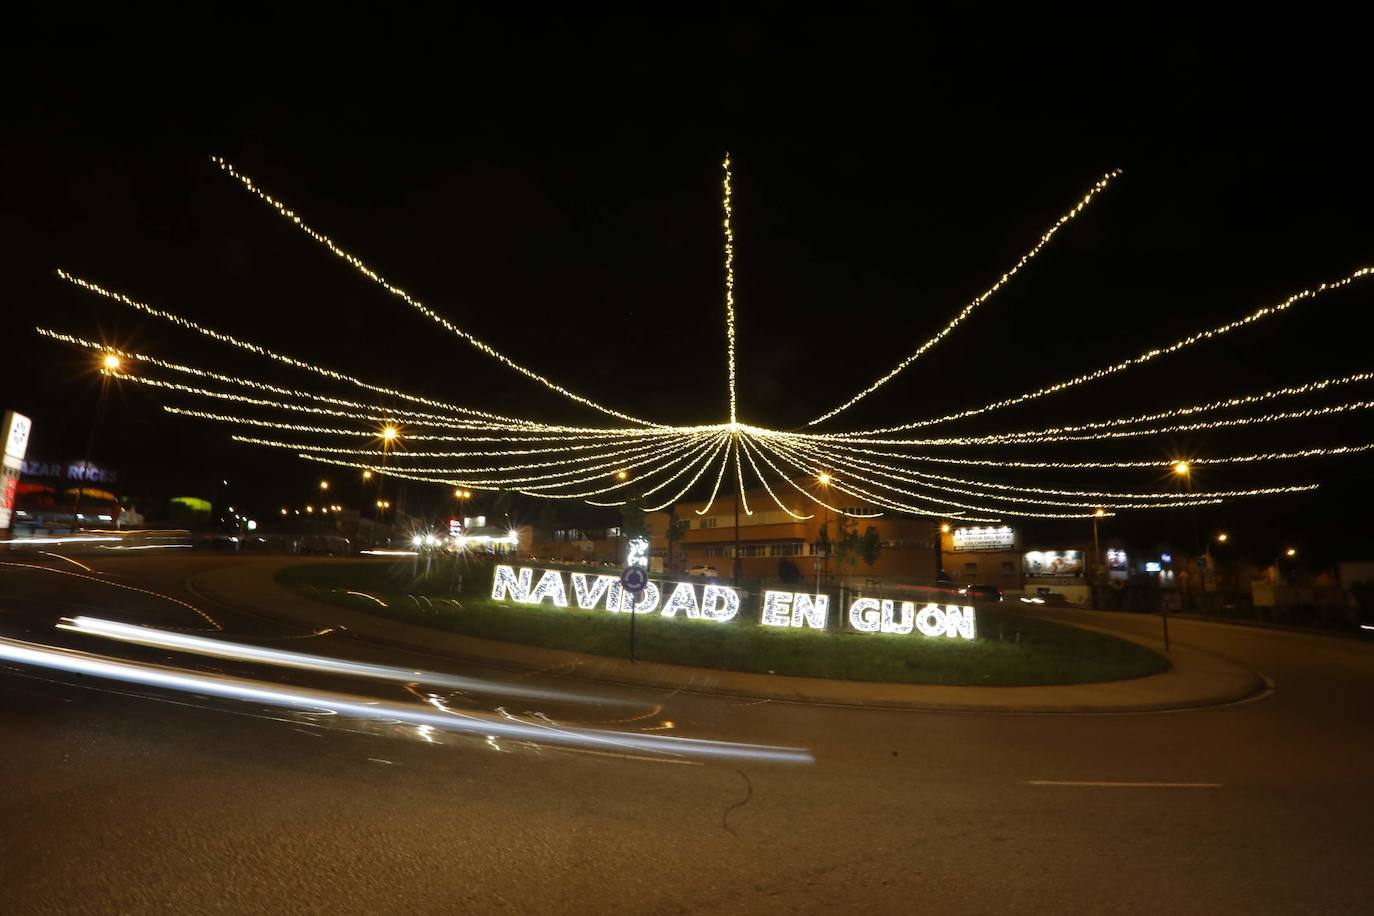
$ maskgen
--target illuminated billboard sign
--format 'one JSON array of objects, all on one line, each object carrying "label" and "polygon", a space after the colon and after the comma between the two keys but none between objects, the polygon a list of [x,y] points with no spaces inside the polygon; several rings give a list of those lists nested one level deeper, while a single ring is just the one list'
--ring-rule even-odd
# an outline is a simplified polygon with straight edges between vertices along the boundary
[{"label": "illuminated billboard sign", "polygon": [[31,419],[14,411],[6,411],[0,439],[3,443],[3,461],[0,465],[0,530],[8,529],[10,525],[20,473],[22,468],[32,426]]},{"label": "illuminated billboard sign", "polygon": [[1053,551],[1031,551],[1024,554],[1023,561],[1024,576],[1031,579],[1080,579],[1084,577],[1084,562],[1082,550],[1055,550]]},{"label": "illuminated billboard sign", "polygon": [[951,533],[952,550],[957,552],[992,550],[1011,550],[1015,548],[1015,532],[1008,526],[989,526],[985,527],[955,527]]},{"label": "illuminated billboard sign", "polygon": [[[725,623],[736,619],[744,606],[744,592],[725,585],[649,580],[637,597],[623,587],[618,576],[497,564],[494,568],[491,599],[529,606],[547,605],[555,609],[605,610],[611,613],[655,614],[664,617]],[[847,626],[858,633],[918,634],[928,637],[974,639],[977,631],[973,607],[859,597],[850,602],[846,619]],[[829,619],[829,595],[766,589],[759,604],[759,624],[763,626],[826,630]]]}]

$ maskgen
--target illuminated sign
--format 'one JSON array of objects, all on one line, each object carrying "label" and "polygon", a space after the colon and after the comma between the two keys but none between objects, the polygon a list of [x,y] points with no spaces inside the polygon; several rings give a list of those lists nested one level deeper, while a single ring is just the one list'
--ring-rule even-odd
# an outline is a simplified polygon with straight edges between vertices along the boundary
[{"label": "illuminated sign", "polygon": [[4,444],[3,461],[0,465],[0,530],[9,529],[20,474],[32,426],[31,419],[14,411],[5,411],[3,432],[0,437]]},{"label": "illuminated sign", "polygon": [[1158,573],[1162,571],[1161,563],[1156,561],[1146,561],[1144,565],[1145,571],[1149,573]]},{"label": "illuminated sign", "polygon": [[[724,623],[735,619],[741,610],[742,592],[730,586],[649,580],[638,598],[623,587],[618,576],[547,569],[542,570],[499,564],[494,567],[491,599],[530,606],[548,605],[558,609],[605,610],[612,613],[652,614]],[[857,597],[850,606],[847,622],[856,632],[906,634],[915,632],[928,637],[974,639],[977,634],[973,607],[928,603],[918,608],[916,602]],[[759,623],[764,626],[823,630],[827,629],[830,595],[765,590],[760,606]]]},{"label": "illuminated sign", "polygon": [[626,567],[636,566],[648,568],[649,564],[649,558],[650,544],[649,540],[643,537],[636,537],[629,540],[627,545]]},{"label": "illuminated sign", "polygon": [[65,479],[75,481],[102,483],[116,483],[119,479],[116,471],[103,468],[87,462],[78,462],[70,464],[55,463],[38,460],[22,462],[20,469],[25,476],[31,477]]},{"label": "illuminated sign", "polygon": [[1055,551],[1031,551],[1024,554],[1023,561],[1023,568],[1025,577],[1039,579],[1061,579],[1084,578],[1084,563],[1082,551],[1074,550]]},{"label": "illuminated sign", "polygon": [[955,527],[951,533],[952,549],[956,552],[990,550],[1010,550],[1015,548],[1015,534],[1012,528],[1005,526],[989,527]]}]

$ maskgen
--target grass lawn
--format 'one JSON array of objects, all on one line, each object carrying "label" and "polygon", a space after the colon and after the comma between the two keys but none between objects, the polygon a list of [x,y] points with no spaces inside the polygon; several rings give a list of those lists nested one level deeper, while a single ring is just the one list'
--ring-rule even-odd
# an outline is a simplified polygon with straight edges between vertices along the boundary
[{"label": "grass lawn", "polygon": [[[976,609],[978,636],[971,640],[762,627],[757,622],[757,598],[746,599],[737,618],[729,623],[640,615],[636,621],[637,657],[645,660],[758,673],[902,683],[990,686],[1025,686],[1109,681],[1157,673],[1169,667],[1164,657],[1135,644],[1068,626],[1031,618],[1001,606]],[[280,583],[315,597],[360,611],[482,638],[609,656],[628,656],[629,615],[492,602],[485,592],[490,582],[490,566],[459,567],[444,559],[427,570],[417,563],[338,562],[290,567],[277,574]]]}]

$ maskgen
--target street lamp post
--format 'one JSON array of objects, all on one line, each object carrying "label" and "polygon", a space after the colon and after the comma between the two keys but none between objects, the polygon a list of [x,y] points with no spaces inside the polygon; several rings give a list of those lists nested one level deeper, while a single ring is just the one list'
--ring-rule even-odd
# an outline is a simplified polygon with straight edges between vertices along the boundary
[{"label": "street lamp post", "polygon": [[1094,608],[1101,609],[1102,556],[1099,538],[1099,520],[1106,515],[1105,509],[1098,507],[1092,515],[1093,537],[1093,580],[1092,587]]},{"label": "street lamp post", "polygon": [[[112,373],[122,368],[122,359],[113,353],[107,353],[102,359],[101,364],[102,370],[95,418],[89,430],[82,467],[82,477],[88,476],[93,447],[98,429],[101,424],[106,404],[109,381]],[[76,531],[83,493],[85,480],[78,479],[70,528],[72,532]]]}]

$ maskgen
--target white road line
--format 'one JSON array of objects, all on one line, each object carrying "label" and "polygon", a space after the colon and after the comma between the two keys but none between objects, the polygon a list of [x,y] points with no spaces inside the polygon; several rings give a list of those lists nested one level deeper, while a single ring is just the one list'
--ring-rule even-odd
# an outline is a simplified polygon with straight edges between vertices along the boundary
[{"label": "white road line", "polygon": [[1193,783],[1175,782],[1124,782],[1102,781],[1069,781],[1047,780],[1026,780],[1022,784],[1040,786],[1100,787],[1153,788],[1221,788],[1223,784],[1206,782]]}]

